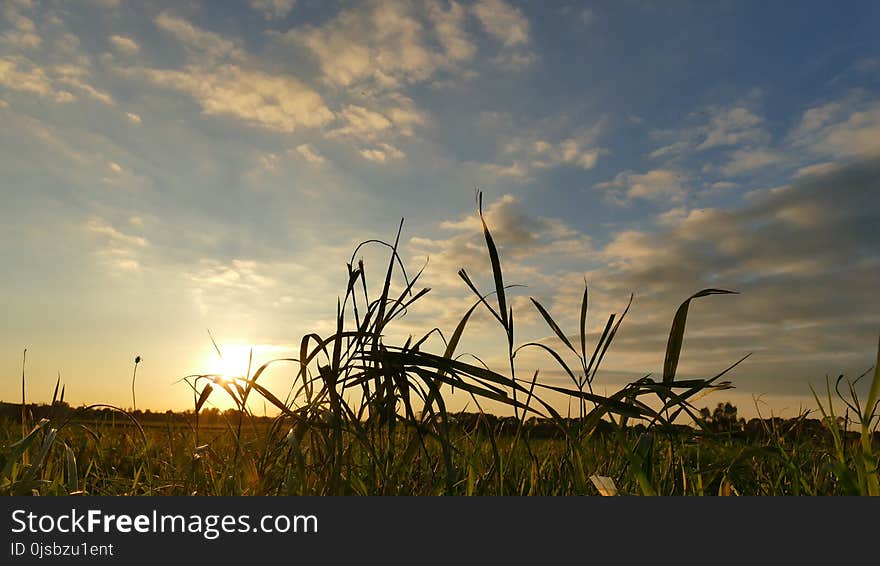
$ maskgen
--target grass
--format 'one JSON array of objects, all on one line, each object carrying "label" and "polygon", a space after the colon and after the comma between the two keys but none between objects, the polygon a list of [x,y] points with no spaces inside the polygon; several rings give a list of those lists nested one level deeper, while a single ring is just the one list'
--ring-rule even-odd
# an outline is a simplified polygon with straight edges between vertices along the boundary
[{"label": "grass", "polygon": [[[704,394],[733,387],[721,378],[745,358],[707,379],[679,379],[676,375],[690,304],[698,298],[735,293],[725,289],[705,289],[683,300],[672,321],[661,380],[643,377],[604,397],[593,390],[593,381],[628,311],[610,315],[596,344],[587,344],[588,288],[584,287],[575,343],[535,298],[531,303],[566,350],[560,351],[538,341],[516,345],[514,313],[507,296],[499,252],[484,217],[480,195],[477,206],[492,274],[492,289],[482,292],[464,269],[458,273],[475,300],[448,336],[436,328],[421,337],[389,344],[391,324],[430,292],[418,286],[421,272],[410,277],[398,252],[402,223],[393,242],[370,240],[357,247],[348,265],[345,292],[337,304],[335,332],[325,337],[311,332],[302,338],[298,358],[273,360],[234,379],[207,374],[184,377],[193,394],[193,408],[185,417],[168,415],[163,422],[140,423],[135,413],[103,404],[70,410],[59,378],[45,417],[33,422],[24,397],[25,361],[23,357],[21,419],[0,422],[0,493],[54,495],[440,495],[575,495],[599,493],[598,486],[633,495],[781,495],[860,494],[879,495],[877,437],[880,378],[876,366],[868,398],[861,403],[852,382],[844,396],[839,378],[834,391],[848,409],[842,420],[834,415],[830,380],[825,401],[815,398],[823,417],[819,430],[805,416],[790,423],[762,422],[763,429],[747,438],[719,426],[692,404]],[[476,309],[486,309],[507,339],[507,367],[497,371],[458,353],[459,344]],[[539,349],[571,379],[570,388],[545,384],[538,371],[527,377],[517,374],[516,356],[525,349]],[[363,261],[354,261],[363,246],[382,246],[390,254],[379,291],[371,294]],[[285,397],[263,387],[260,377],[272,364],[290,364],[297,378]],[[205,404],[215,395],[227,395],[236,407],[221,424],[201,422]],[[452,390],[468,394],[479,411],[474,415],[452,415],[445,405]],[[280,415],[273,419],[258,418],[247,409],[255,396],[274,406]],[[569,398],[577,406],[576,418],[563,417],[547,399],[552,396]],[[487,400],[507,405],[515,416],[499,420],[481,409]],[[676,424],[682,416],[691,419],[696,429]],[[132,376],[132,401],[134,405],[137,356]],[[855,442],[847,426],[852,422],[859,428]]]}]

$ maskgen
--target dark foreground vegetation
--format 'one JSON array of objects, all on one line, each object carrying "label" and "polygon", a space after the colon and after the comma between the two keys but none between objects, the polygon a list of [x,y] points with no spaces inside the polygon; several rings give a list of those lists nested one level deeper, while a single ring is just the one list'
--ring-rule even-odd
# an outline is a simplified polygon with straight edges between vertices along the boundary
[{"label": "dark foreground vegetation", "polygon": [[[234,379],[216,375],[189,375],[184,381],[193,391],[193,410],[183,414],[129,411],[103,404],[73,409],[64,402],[64,387],[57,383],[49,405],[3,404],[0,408],[0,494],[75,495],[570,495],[609,494],[679,495],[880,495],[877,428],[880,375],[875,365],[867,397],[861,400],[855,384],[840,378],[815,395],[817,411],[792,419],[740,420],[731,404],[698,411],[693,402],[707,393],[733,387],[721,378],[741,360],[711,378],[681,380],[676,374],[690,303],[706,296],[735,294],[725,289],[705,289],[684,300],[673,317],[661,376],[638,378],[607,397],[593,392],[595,376],[628,310],[609,316],[596,344],[587,344],[588,288],[584,288],[577,331],[564,332],[546,308],[533,298],[533,305],[562,346],[557,350],[543,342],[515,343],[514,311],[509,305],[498,249],[480,211],[493,282],[491,292],[482,292],[464,269],[458,273],[476,299],[449,335],[438,328],[399,344],[387,343],[389,325],[430,291],[416,287],[421,273],[409,278],[398,255],[398,242],[367,241],[356,249],[347,268],[347,285],[337,307],[335,331],[329,336],[305,335],[297,359],[273,360]],[[484,309],[495,319],[507,343],[508,367],[497,371],[456,351],[475,310]],[[571,380],[565,387],[543,383],[539,372],[524,374],[515,362],[523,349],[539,350]],[[391,255],[377,292],[371,295],[363,261],[355,261],[363,245],[386,247]],[[271,364],[289,364],[296,375],[294,386],[284,400],[261,384],[260,376]],[[469,395],[477,413],[449,413],[445,403],[452,390]],[[221,413],[205,406],[213,395],[226,395],[237,408]],[[258,417],[247,409],[257,397],[275,409],[277,418]],[[486,400],[507,405],[514,416],[501,419],[482,411]],[[563,396],[574,410],[563,417],[547,399]],[[134,400],[137,357],[132,382],[132,407]],[[842,402],[845,414],[834,414]]]}]

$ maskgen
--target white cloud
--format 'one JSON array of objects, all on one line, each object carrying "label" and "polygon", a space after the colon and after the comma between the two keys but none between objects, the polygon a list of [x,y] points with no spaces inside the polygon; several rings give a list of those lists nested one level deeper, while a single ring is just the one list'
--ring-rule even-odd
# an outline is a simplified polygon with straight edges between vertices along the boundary
[{"label": "white cloud", "polygon": [[85,66],[69,65],[56,65],[49,70],[53,75],[56,82],[73,88],[96,100],[108,105],[113,105],[115,102],[109,93],[93,86],[87,82],[90,76],[89,70]]},{"label": "white cloud", "polygon": [[305,159],[306,161],[315,165],[323,165],[326,161],[325,157],[310,144],[305,143],[300,145],[295,148],[295,151]]},{"label": "white cloud", "polygon": [[643,173],[638,173],[627,171],[618,174],[612,181],[597,183],[593,187],[606,191],[609,199],[617,204],[626,204],[635,199],[643,199],[657,201],[667,201],[677,203],[683,201],[687,193],[682,183],[685,179],[684,173],[667,169],[657,169]]},{"label": "white cloud", "polygon": [[597,144],[597,139],[602,129],[602,122],[595,126],[557,141],[552,141],[547,133],[529,135],[518,137],[505,136],[507,140],[501,149],[500,159],[503,163],[485,164],[484,168],[492,174],[525,181],[531,179],[535,170],[548,169],[563,166],[568,166],[588,170],[594,167],[600,155],[608,152]]},{"label": "white cloud", "polygon": [[95,217],[89,220],[85,225],[86,232],[99,239],[101,243],[94,251],[95,255],[106,265],[116,272],[131,272],[140,270],[142,266],[140,255],[151,244],[146,238],[122,232],[103,219]]},{"label": "white cloud", "polygon": [[156,24],[160,29],[174,37],[188,49],[210,60],[216,60],[227,59],[237,61],[245,58],[245,53],[236,42],[226,38],[219,34],[202,29],[181,18],[174,16],[167,12],[162,12],[155,19]]},{"label": "white cloud", "polygon": [[[463,17],[457,4],[451,4],[449,10],[444,11],[437,3],[429,4],[427,19],[407,1],[374,1],[342,11],[327,23],[319,27],[308,25],[292,29],[285,36],[287,40],[306,47],[318,61],[325,81],[335,85],[347,86],[368,83],[374,88],[396,90],[402,85],[429,80],[439,69],[454,70],[457,64],[469,60],[474,54],[463,28]],[[428,41],[431,32],[435,33],[444,50],[437,50]]]},{"label": "white cloud", "polygon": [[352,136],[360,138],[370,139],[388,130],[392,127],[392,123],[386,116],[382,114],[357,105],[348,105],[339,113],[339,117],[345,124],[332,132],[337,135]]},{"label": "white cloud", "polygon": [[140,125],[142,123],[142,119],[138,114],[130,112],[126,112],[125,115],[126,117],[131,123]]},{"label": "white cloud", "polygon": [[213,67],[192,66],[183,71],[139,68],[123,72],[142,77],[159,86],[187,93],[194,97],[207,115],[229,115],[266,129],[290,133],[301,127],[317,127],[329,122],[333,116],[320,95],[293,76],[287,75],[273,75],[254,69],[249,69],[236,65],[221,65]]},{"label": "white cloud", "polygon": [[561,164],[573,165],[585,170],[590,169],[595,166],[598,157],[601,152],[600,148],[585,148],[583,142],[573,138],[569,138],[555,144],[544,140],[533,141],[530,151],[533,158],[532,166],[540,168],[552,167]]},{"label": "white cloud", "polygon": [[181,70],[121,67],[116,70],[124,76],[140,77],[160,87],[187,93],[197,101],[206,115],[223,115],[232,116],[264,129],[290,133],[302,127],[312,128],[324,125],[333,119],[333,114],[319,94],[299,79],[289,74],[272,74],[256,68],[257,64],[236,42],[213,32],[201,29],[184,20],[163,12],[156,19],[157,25],[181,42],[190,52],[190,63]]},{"label": "white cloud", "polygon": [[[42,43],[42,39],[33,20],[27,17],[20,12],[15,5],[10,3],[4,7],[3,12],[4,19],[10,23],[12,27],[0,36],[0,42],[10,45],[20,50],[33,49],[38,48]],[[29,5],[21,5],[18,7],[28,9]]]},{"label": "white cloud", "polygon": [[508,47],[527,44],[530,42],[530,26],[528,20],[519,9],[511,6],[502,0],[480,0],[473,7],[474,12],[484,28],[489,34]]},{"label": "white cloud", "polygon": [[510,178],[522,182],[526,181],[531,179],[531,174],[528,167],[519,162],[514,162],[508,165],[502,165],[491,163],[483,164],[482,168],[491,175]]},{"label": "white cloud", "polygon": [[715,147],[732,146],[762,141],[766,138],[767,134],[762,127],[763,119],[755,114],[748,108],[741,106],[736,106],[731,108],[724,108],[714,107],[709,110],[711,116],[708,125],[704,127],[703,134],[704,138],[696,149],[703,150]]},{"label": "white cloud", "polygon": [[20,56],[0,57],[0,84],[10,89],[33,94],[62,103],[73,102],[76,98],[71,89],[106,104],[114,104],[112,97],[107,93],[94,87],[86,81],[90,74],[86,67],[74,65],[57,65],[46,68],[41,67],[29,59]]},{"label": "white cloud", "polygon": [[114,48],[119,52],[125,54],[134,54],[140,51],[140,47],[138,43],[132,39],[128,37],[117,35],[112,35],[109,39]]},{"label": "white cloud", "polygon": [[750,100],[745,100],[731,106],[712,105],[691,114],[689,119],[698,123],[679,129],[654,131],[651,136],[664,144],[648,154],[653,158],[673,159],[692,151],[702,151],[718,148],[742,146],[764,146],[770,141],[770,135],[764,128],[764,119],[752,109]]},{"label": "white cloud", "polygon": [[829,173],[835,169],[839,165],[833,162],[825,162],[821,163],[818,163],[802,167],[797,170],[794,176],[796,178],[818,175],[824,175]]},{"label": "white cloud", "polygon": [[291,12],[296,3],[296,0],[248,0],[251,8],[263,14],[266,20],[283,19]]},{"label": "white cloud", "polygon": [[125,245],[139,248],[143,248],[149,246],[149,242],[146,238],[123,233],[101,218],[92,218],[85,225],[86,230],[91,233],[103,236],[115,244],[120,245]]},{"label": "white cloud", "polygon": [[789,138],[796,148],[805,148],[815,155],[843,158],[862,158],[880,155],[880,102],[867,98],[862,92],[856,92],[842,100],[834,101],[808,109],[803,115],[799,124]]},{"label": "white cloud", "polygon": [[727,176],[734,176],[764,168],[775,164],[779,164],[783,162],[784,156],[772,150],[764,148],[744,148],[733,151],[728,155],[729,160],[719,168],[720,172]]},{"label": "white cloud", "polygon": [[381,163],[385,163],[390,160],[397,160],[402,159],[406,156],[404,152],[390,144],[386,143],[380,143],[378,146],[360,150],[359,152],[362,157],[370,161]]},{"label": "white cloud", "polygon": [[536,53],[529,48],[531,43],[530,24],[520,9],[511,6],[503,0],[480,0],[471,8],[485,31],[502,45],[502,49],[493,60],[496,65],[509,70],[517,71],[527,68],[536,62],[538,58]]},{"label": "white cloud", "polygon": [[26,58],[13,56],[0,58],[0,84],[7,88],[46,97],[51,97],[60,102],[72,100],[72,94],[54,89],[50,79],[42,69]]},{"label": "white cloud", "polygon": [[428,4],[429,16],[434,25],[436,35],[439,41],[443,46],[448,56],[455,61],[466,61],[472,59],[477,49],[475,44],[468,36],[464,27],[467,14],[464,8],[456,2],[449,2],[449,9],[444,9],[441,3],[437,1],[432,1]]}]

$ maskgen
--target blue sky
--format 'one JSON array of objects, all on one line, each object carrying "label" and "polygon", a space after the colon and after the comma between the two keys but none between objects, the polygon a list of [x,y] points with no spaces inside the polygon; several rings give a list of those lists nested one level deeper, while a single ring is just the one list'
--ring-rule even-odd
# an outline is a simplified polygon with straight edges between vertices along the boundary
[{"label": "blue sky", "polygon": [[[740,296],[702,298],[692,309],[680,371],[696,376],[718,371],[747,352],[754,355],[731,376],[738,388],[706,403],[734,399],[747,414],[757,406],[791,416],[810,402],[809,384],[823,384],[826,373],[856,375],[871,366],[880,329],[877,180],[880,172],[880,8],[876,3],[675,1],[556,2],[339,2],[256,0],[239,2],[7,1],[0,12],[0,163],[2,171],[0,323],[0,399],[16,400],[22,349],[28,348],[29,396],[46,399],[60,371],[70,401],[128,404],[132,359],[142,354],[140,406],[187,408],[190,393],[174,381],[189,373],[219,370],[206,328],[238,363],[252,345],[258,360],[293,354],[306,331],[330,332],[337,294],[344,290],[345,264],[358,241],[391,237],[404,217],[403,252],[414,269],[430,257],[424,281],[433,291],[399,326],[400,335],[452,328],[470,303],[456,270],[464,266],[487,288],[491,280],[474,210],[474,187],[483,190],[487,217],[500,247],[508,282],[528,285],[514,292],[520,339],[552,339],[528,302],[530,295],[545,303],[566,328],[575,329],[584,277],[591,287],[592,331],[636,296],[598,381],[607,389],[661,368],[666,334],[678,303],[704,286],[738,289]],[[466,345],[491,361],[502,361],[501,332],[485,317],[476,320]],[[547,360],[523,358],[523,372],[543,368],[542,379],[563,382]],[[268,378],[281,390],[291,377],[280,370]],[[367,252],[368,268],[382,259]]]}]

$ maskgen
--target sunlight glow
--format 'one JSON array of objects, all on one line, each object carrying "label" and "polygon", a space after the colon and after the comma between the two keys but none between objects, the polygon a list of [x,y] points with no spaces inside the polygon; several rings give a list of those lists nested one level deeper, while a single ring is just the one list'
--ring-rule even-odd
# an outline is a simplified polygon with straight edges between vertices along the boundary
[{"label": "sunlight glow", "polygon": [[[252,346],[244,344],[218,344],[221,356],[212,348],[209,355],[203,365],[204,369],[204,373],[220,375],[227,381],[231,381],[236,378],[240,378],[247,377],[248,371],[248,365]],[[256,348],[254,348],[254,356],[251,369],[251,374],[258,367],[256,358],[257,354]]]}]

